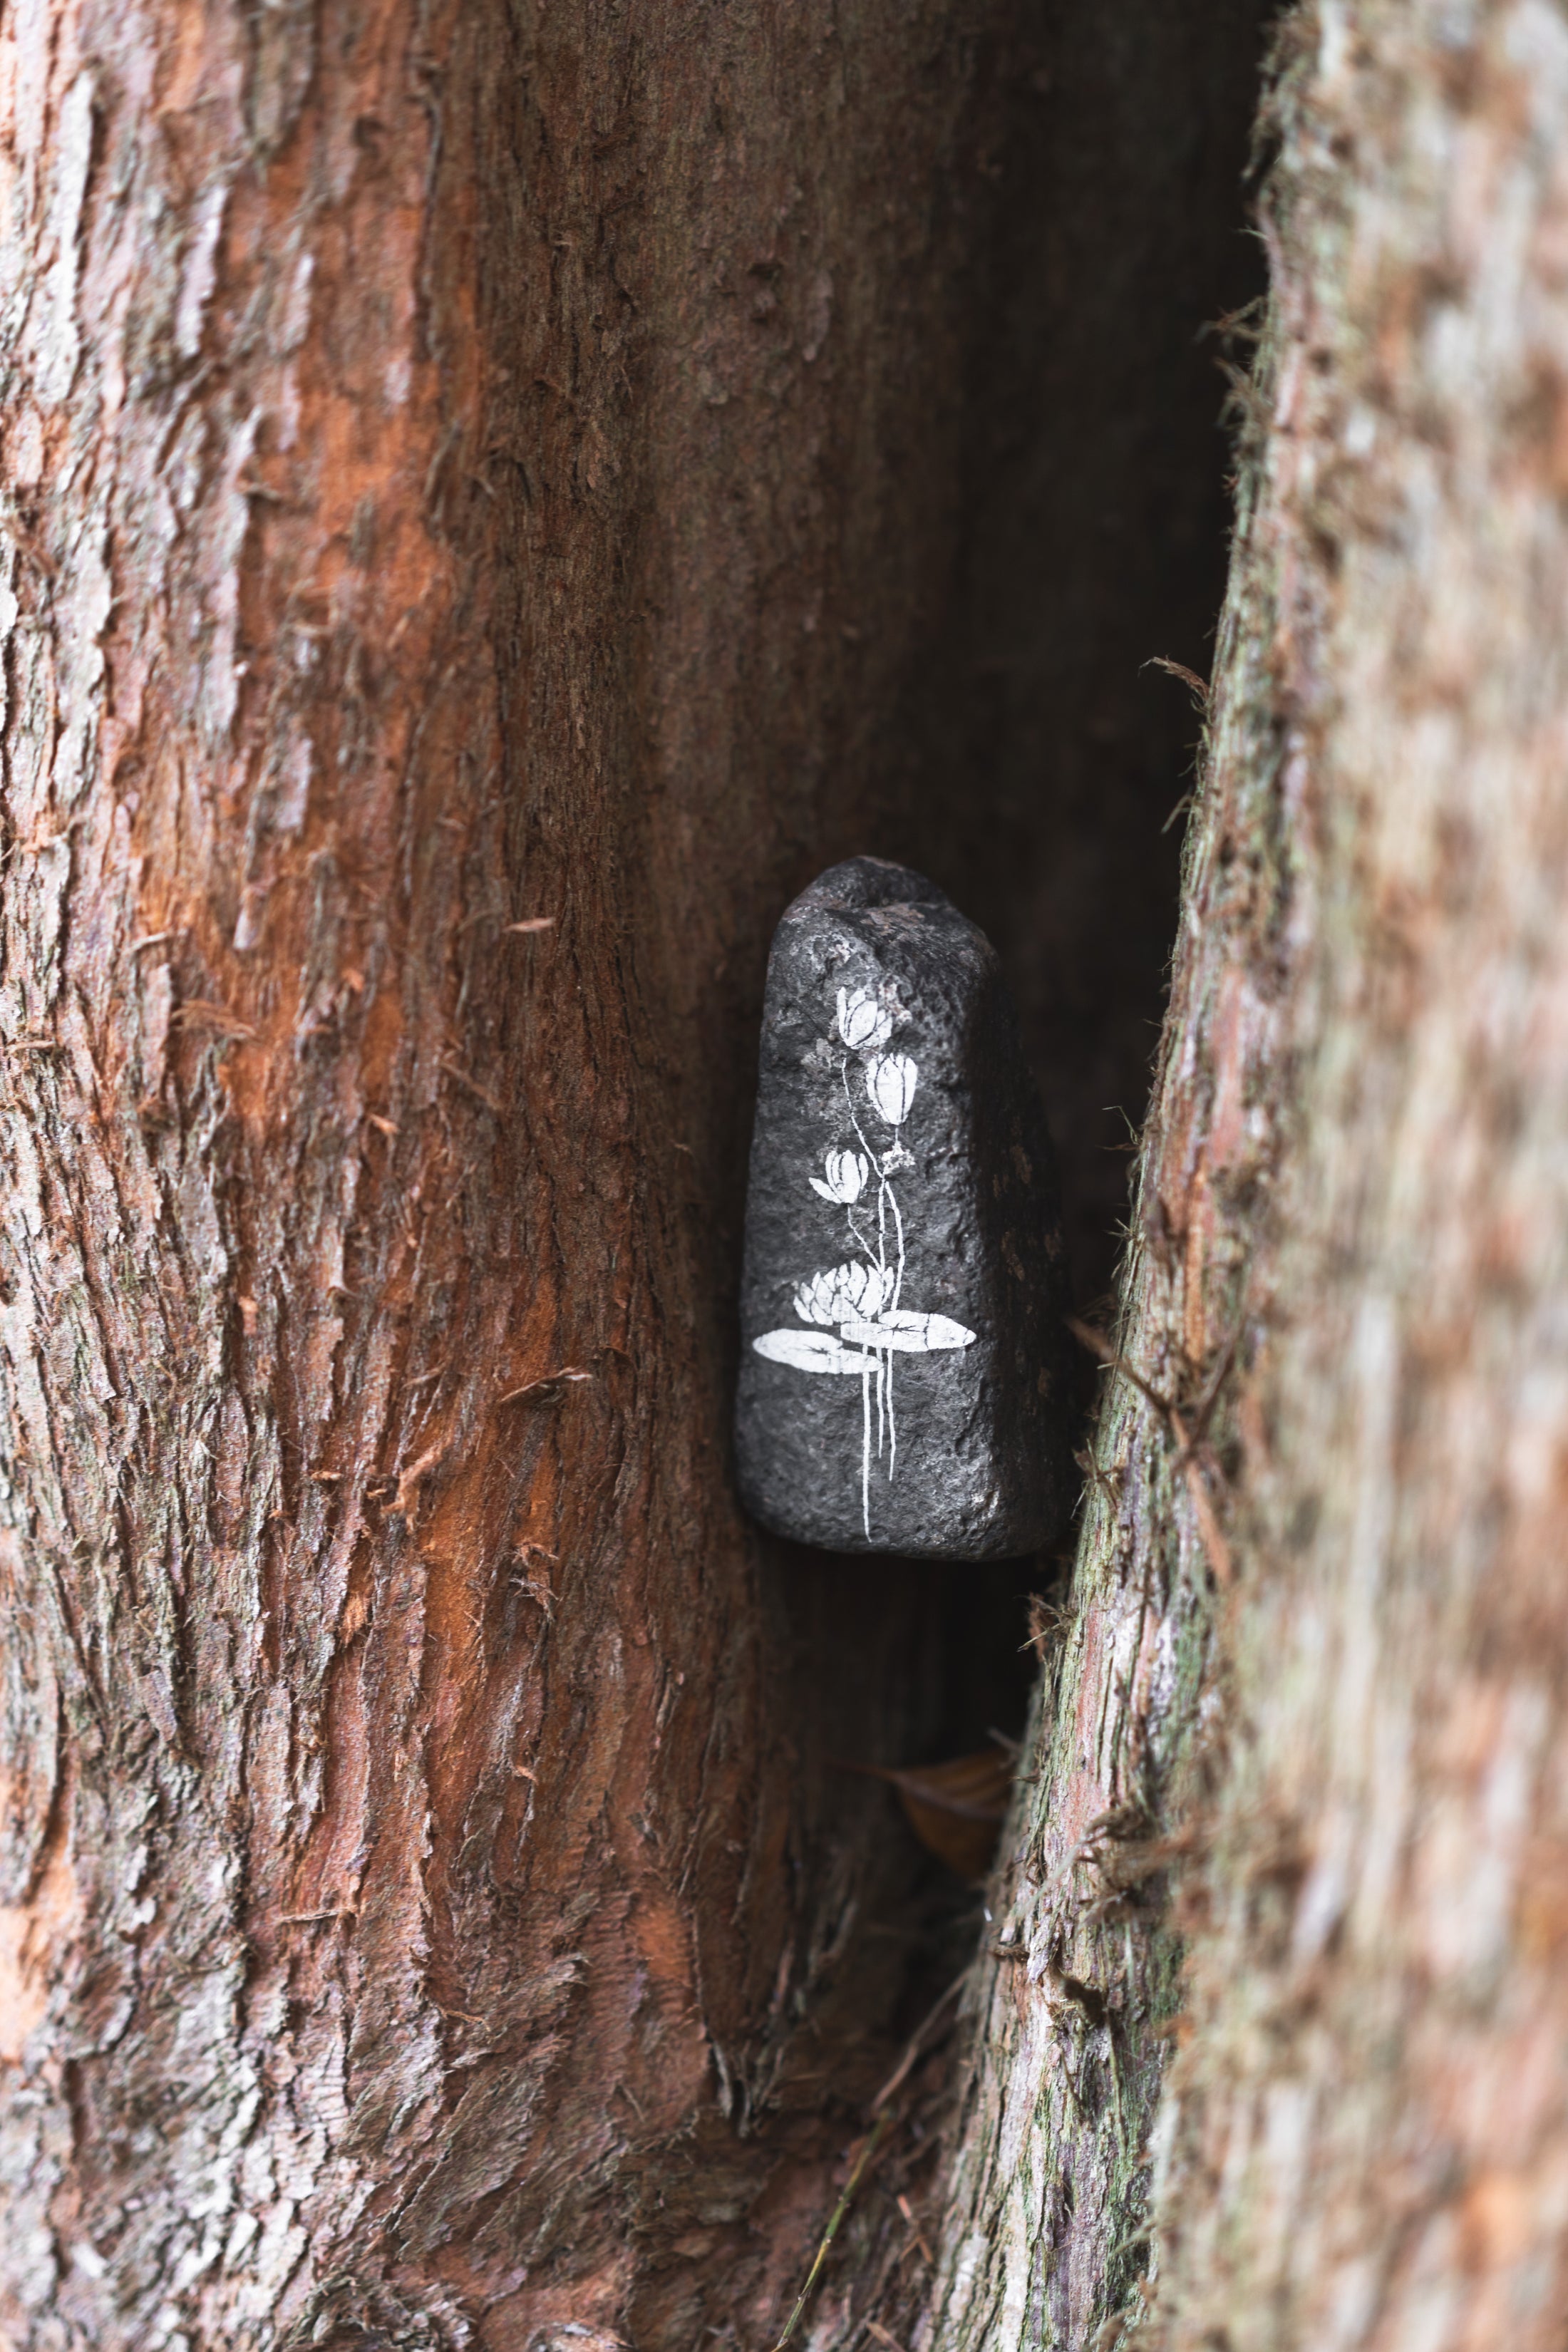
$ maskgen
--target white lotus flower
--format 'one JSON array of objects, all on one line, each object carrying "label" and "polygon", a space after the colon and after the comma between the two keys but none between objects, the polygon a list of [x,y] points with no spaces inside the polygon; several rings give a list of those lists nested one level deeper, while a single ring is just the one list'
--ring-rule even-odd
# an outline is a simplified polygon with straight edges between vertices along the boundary
[{"label": "white lotus flower", "polygon": [[826,1181],[814,1176],[809,1179],[814,1189],[825,1199],[846,1205],[851,1204],[858,1199],[868,1179],[870,1169],[865,1155],[850,1150],[835,1150],[826,1154]]},{"label": "white lotus flower", "polygon": [[853,1051],[879,1053],[892,1036],[893,1018],[891,1013],[881,1006],[871,992],[862,988],[849,992],[840,988],[837,993],[837,1024],[843,1042]]},{"label": "white lotus flower", "polygon": [[875,1058],[868,1064],[866,1074],[868,1091],[878,1111],[887,1123],[896,1128],[907,1119],[918,1083],[918,1069],[914,1061],[907,1055],[895,1055]]},{"label": "white lotus flower", "polygon": [[837,1327],[851,1320],[868,1320],[878,1316],[892,1287],[891,1276],[866,1261],[849,1261],[828,1271],[816,1273],[795,1293],[795,1308],[803,1321],[826,1327]]}]

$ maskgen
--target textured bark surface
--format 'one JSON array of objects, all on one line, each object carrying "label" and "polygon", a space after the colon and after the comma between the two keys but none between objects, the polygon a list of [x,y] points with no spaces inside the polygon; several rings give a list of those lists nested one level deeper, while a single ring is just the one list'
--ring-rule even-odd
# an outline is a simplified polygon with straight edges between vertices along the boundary
[{"label": "textured bark surface", "polygon": [[[751,33],[746,169],[721,129],[725,58],[694,89],[648,27],[665,111],[643,112],[616,43],[595,62],[502,17],[386,9],[255,16],[90,11],[19,26],[8,61],[18,86],[7,465],[17,520],[7,732],[8,1325],[15,1753],[5,1820],[16,1954],[6,2287],[17,2341],[144,2344],[265,2335],[523,2342],[546,2323],[691,2326],[710,2263],[731,2310],[783,2291],[821,2189],[741,2136],[760,2104],[816,2110],[839,2001],[890,1948],[846,1944],[887,1845],[852,1832],[878,1792],[839,1792],[843,1840],[816,1835],[790,1741],[818,1710],[817,1748],[919,1742],[931,1705],[928,1622],[911,1610],[879,1641],[874,1576],[834,1604],[855,1700],[805,1596],[795,1613],[818,1663],[797,1704],[769,1654],[790,1639],[726,1491],[718,1289],[694,1211],[741,1021],[719,983],[787,833],[814,835],[830,744],[864,792],[867,764],[831,719],[843,600],[889,599],[868,667],[900,661],[944,518],[896,583],[876,554],[893,472],[870,370],[812,371],[832,334],[945,354],[952,210],[937,204],[878,227],[905,265],[834,285],[819,252],[864,156],[800,179],[802,124],[831,120],[846,61],[826,37]],[[869,26],[868,149],[927,187],[953,132],[954,83],[919,109]],[[731,2228],[769,2183],[807,2220],[735,2248]],[[816,521],[845,446],[860,450],[859,502]],[[651,165],[668,209],[650,218],[638,185]]]},{"label": "textured bark surface", "polygon": [[[1568,1417],[1563,1333],[1568,1055],[1564,436],[1568,395],[1568,30],[1537,0],[1440,9],[1355,3],[1300,9],[1285,26],[1267,129],[1279,148],[1266,207],[1276,306],[1251,409],[1237,550],[1121,1328],[1067,1631],[1010,1854],[931,2339],[943,2347],[1452,2347],[1560,2345],[1568,2248],[1563,1549]],[[1180,2045],[1149,2146],[1164,2048]]]},{"label": "textured bark surface", "polygon": [[[1099,1105],[1138,1102],[1172,880],[1158,829],[1179,789],[1185,716],[1147,655],[1200,658],[1216,539],[1213,379],[1193,337],[1226,299],[1253,9],[1139,10],[1108,40],[1089,9],[1026,22],[996,6],[621,10],[50,0],[4,20],[4,1244],[0,1313],[5,1775],[0,1844],[0,2327],[16,2347],[635,2342],[763,2341],[831,2201],[833,2164],[899,2042],[915,1853],[883,1790],[830,1760],[919,1757],[953,1720],[975,1597],[929,1570],[791,1555],[746,1533],[729,1492],[725,1432],[749,1066],[768,929],[811,871],[860,846],[928,865],[1006,940],[1051,908],[1056,961],[1025,975],[1037,1045],[1074,1012],[1052,1083],[1088,1259],[1106,1181]],[[1112,875],[1133,908],[1120,952],[1095,899]],[[1096,706],[1099,752],[1041,752]],[[1070,485],[1039,452],[1076,419]]]}]

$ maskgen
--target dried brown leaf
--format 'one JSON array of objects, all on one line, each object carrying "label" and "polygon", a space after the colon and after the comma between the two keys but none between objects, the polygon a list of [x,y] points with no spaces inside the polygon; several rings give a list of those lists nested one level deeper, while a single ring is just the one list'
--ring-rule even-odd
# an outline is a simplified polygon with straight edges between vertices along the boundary
[{"label": "dried brown leaf", "polygon": [[910,1826],[926,1848],[968,1881],[984,1877],[990,1867],[1000,1827],[1005,1817],[1016,1761],[1000,1745],[994,1743],[980,1750],[927,1766],[899,1768],[858,1765],[848,1768],[885,1780],[896,1789]]}]

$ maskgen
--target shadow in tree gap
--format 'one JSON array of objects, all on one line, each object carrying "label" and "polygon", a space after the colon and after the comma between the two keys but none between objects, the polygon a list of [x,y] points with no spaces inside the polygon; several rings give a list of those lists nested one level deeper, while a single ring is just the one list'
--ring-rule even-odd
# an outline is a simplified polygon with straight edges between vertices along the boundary
[{"label": "shadow in tree gap", "polygon": [[[989,216],[984,263],[968,286],[968,373],[961,442],[963,531],[921,660],[912,665],[871,838],[829,842],[818,862],[864,847],[924,869],[986,930],[1002,953],[1057,1142],[1076,1305],[1090,1314],[1111,1292],[1175,928],[1181,847],[1200,723],[1192,695],[1158,656],[1207,677],[1225,582],[1231,509],[1223,323],[1263,293],[1264,257],[1247,221],[1248,149],[1269,10],[1245,0],[1182,8],[1139,0],[1125,7],[1029,7],[981,70]],[[1037,1662],[1027,1645],[1028,1596],[1061,1580],[1071,1529],[1054,1558],[981,1568],[833,1559],[768,1542],[769,1583],[800,1674],[803,1749],[822,1769],[826,1822],[835,1801],[827,1725],[844,1720],[827,1648],[860,1676],[879,1647],[913,1657],[903,1761],[958,1754],[1022,1727]],[[932,1861],[922,1864],[889,1794],[889,1835],[906,1853],[884,1891],[910,1933],[910,1902],[926,1922],[927,1958],[905,2005],[916,2010],[972,1928],[977,1900]],[[1084,1362],[1078,1407],[1086,1413],[1096,1386]]]}]

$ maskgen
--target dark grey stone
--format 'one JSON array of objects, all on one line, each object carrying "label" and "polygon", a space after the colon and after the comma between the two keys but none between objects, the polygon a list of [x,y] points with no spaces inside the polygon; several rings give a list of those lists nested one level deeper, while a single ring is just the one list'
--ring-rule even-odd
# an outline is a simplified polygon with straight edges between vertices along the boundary
[{"label": "dark grey stone", "polygon": [[736,1445],[742,1497],[762,1523],[791,1538],[834,1549],[961,1559],[1007,1558],[1042,1548],[1058,1533],[1068,1510],[1064,1263],[1052,1151],[993,948],[937,887],[909,869],[864,856],[829,869],[786,909],[774,937],[768,971],[746,1219]]}]

